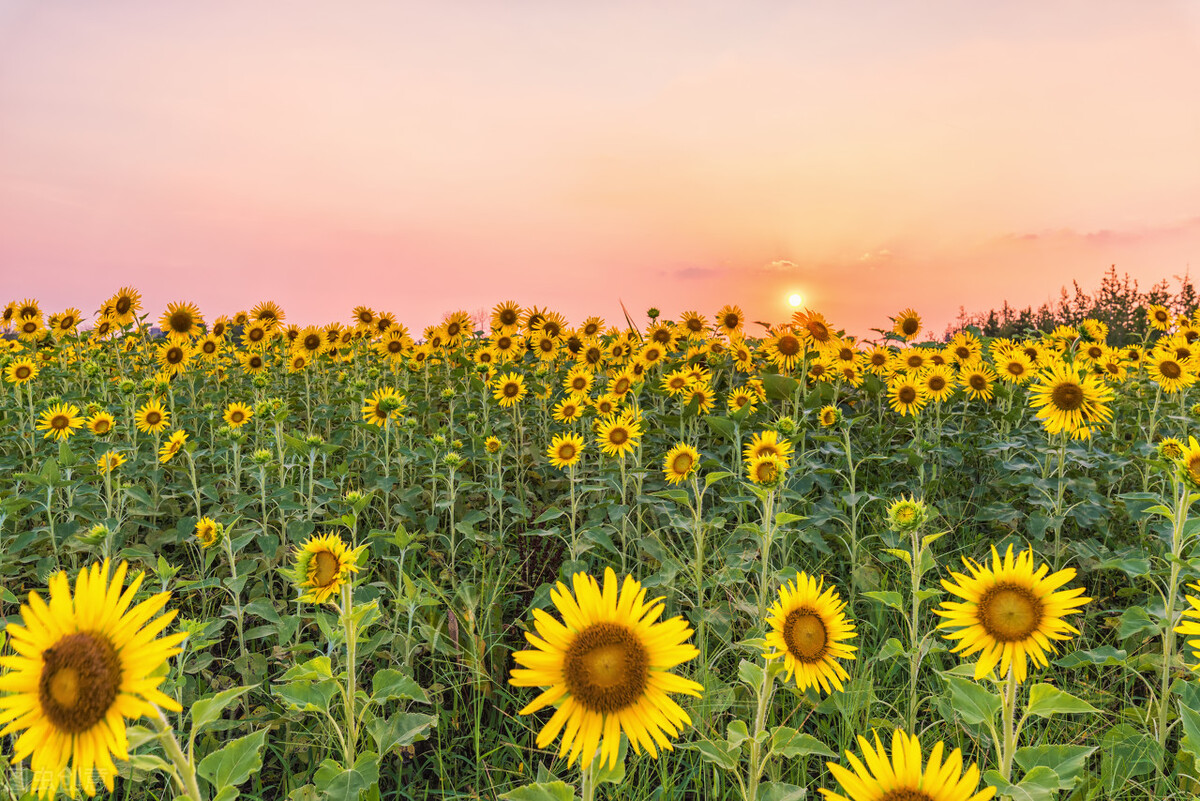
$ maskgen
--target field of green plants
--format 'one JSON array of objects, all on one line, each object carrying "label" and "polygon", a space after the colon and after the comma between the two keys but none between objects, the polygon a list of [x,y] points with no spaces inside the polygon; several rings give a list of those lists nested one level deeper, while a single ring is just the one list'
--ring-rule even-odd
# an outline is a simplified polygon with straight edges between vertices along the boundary
[{"label": "field of green plants", "polygon": [[1136,341],[1094,319],[1002,339],[970,326],[941,341],[911,308],[898,311],[868,343],[843,334],[817,311],[803,311],[769,328],[749,323],[733,304],[710,313],[569,322],[552,309],[499,303],[485,321],[460,312],[419,333],[386,313],[359,306],[326,326],[295,326],[273,301],[216,318],[183,300],[151,315],[134,288],[121,288],[83,328],[77,308],[48,315],[33,298],[3,308],[0,366],[0,617],[0,799],[91,794],[124,799],[516,799],[705,799],[899,801],[1192,798],[1200,792],[1199,557],[1200,444],[1195,441],[1200,319],[1168,304],[1139,307]]}]

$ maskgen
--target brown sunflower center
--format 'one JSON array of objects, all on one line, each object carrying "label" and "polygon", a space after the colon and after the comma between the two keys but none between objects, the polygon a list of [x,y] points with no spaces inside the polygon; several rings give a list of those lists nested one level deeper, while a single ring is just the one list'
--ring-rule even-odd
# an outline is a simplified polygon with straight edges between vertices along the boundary
[{"label": "brown sunflower center", "polygon": [[1029,588],[1012,584],[999,584],[984,592],[978,603],[979,620],[986,633],[999,642],[1019,642],[1025,640],[1039,629],[1044,615],[1043,604]]},{"label": "brown sunflower center", "polygon": [[24,333],[31,334],[37,332],[39,328],[39,323],[35,320],[29,320],[22,324],[22,330]]},{"label": "brown sunflower center", "polygon": [[176,347],[170,347],[167,352],[167,362],[170,364],[178,364],[183,361],[184,355],[182,348]]},{"label": "brown sunflower center", "polygon": [[798,338],[790,334],[786,334],[779,338],[777,346],[779,353],[785,356],[794,356],[800,351],[800,342]]},{"label": "brown sunflower center", "polygon": [[130,298],[122,296],[117,301],[115,305],[116,312],[120,315],[124,315],[130,311],[132,305],[132,301]]},{"label": "brown sunflower center", "polygon": [[611,444],[619,446],[627,442],[629,438],[629,434],[628,430],[622,427],[615,427],[609,432],[608,439]]},{"label": "brown sunflower center", "polygon": [[319,349],[323,343],[320,335],[316,334],[308,334],[303,341],[303,346],[310,351]]},{"label": "brown sunflower center", "polygon": [[663,328],[655,331],[652,337],[652,340],[661,344],[665,344],[671,341],[671,332],[667,329]]},{"label": "brown sunflower center", "polygon": [[1026,370],[1023,364],[1017,361],[1012,361],[1007,363],[1005,368],[1009,374],[1016,376],[1024,375]]},{"label": "brown sunflower center", "polygon": [[519,393],[520,389],[520,385],[515,382],[508,382],[503,386],[502,393],[505,397],[510,398],[516,397]]},{"label": "brown sunflower center", "polygon": [[248,363],[251,368],[256,369],[261,368],[264,363],[262,357],[255,355],[250,358]]},{"label": "brown sunflower center", "polygon": [[159,424],[162,420],[162,416],[160,412],[154,411],[153,410],[147,412],[145,416],[145,421],[147,425],[152,426]]},{"label": "brown sunflower center", "polygon": [[814,663],[819,661],[826,655],[828,648],[828,632],[820,616],[810,609],[802,608],[791,611],[784,621],[782,636],[789,652],[796,660],[805,663]]},{"label": "brown sunflower center", "polygon": [[722,325],[727,329],[734,330],[740,326],[740,320],[739,316],[733,313],[727,313],[722,319]]},{"label": "brown sunflower center", "polygon": [[587,390],[587,379],[582,376],[576,376],[571,383],[572,390],[581,392]]},{"label": "brown sunflower center", "polygon": [[190,333],[193,323],[193,317],[187,310],[179,310],[170,315],[168,321],[168,325],[171,330],[178,333]]},{"label": "brown sunflower center", "polygon": [[1154,314],[1155,320],[1161,323],[1165,323],[1169,321],[1170,317],[1168,313],[1162,310],[1156,310]]},{"label": "brown sunflower center", "polygon": [[70,417],[65,414],[60,413],[53,416],[49,422],[50,427],[55,430],[61,431],[69,427],[70,423]]},{"label": "brown sunflower center", "polygon": [[544,353],[551,353],[555,350],[556,344],[552,338],[548,337],[543,337],[538,343],[538,348]]},{"label": "brown sunflower center", "polygon": [[975,373],[969,377],[968,382],[971,388],[978,391],[986,390],[988,381],[985,376]]},{"label": "brown sunflower center", "polygon": [[328,551],[319,551],[314,555],[311,582],[318,587],[327,587],[336,579],[340,571],[340,564],[338,558]]},{"label": "brown sunflower center", "polygon": [[1180,366],[1176,361],[1164,360],[1159,366],[1160,373],[1166,378],[1171,379],[1178,379],[1182,374],[1182,370]]},{"label": "brown sunflower center", "polygon": [[917,354],[913,354],[906,359],[907,366],[912,369],[919,369],[924,363],[924,357]]},{"label": "brown sunflower center", "polygon": [[567,687],[575,701],[589,711],[609,713],[624,709],[636,703],[645,691],[648,677],[649,656],[645,647],[630,629],[617,623],[601,622],[587,627],[576,636],[564,656],[563,672]]},{"label": "brown sunflower center", "polygon": [[1103,354],[1103,349],[1095,345],[1091,345],[1087,350],[1087,355],[1094,360],[1098,360]]},{"label": "brown sunflower center", "polygon": [[92,428],[94,433],[99,434],[107,433],[111,427],[110,421],[104,418],[100,418],[95,421]]},{"label": "brown sunflower center", "polygon": [[97,633],[77,632],[61,638],[42,654],[44,664],[39,682],[39,700],[42,710],[57,729],[74,734],[85,732],[104,719],[116,698],[121,682],[121,667],[120,660],[110,641]]},{"label": "brown sunflower center", "polygon": [[631,387],[631,382],[627,377],[622,377],[614,384],[613,389],[614,394],[622,395],[628,392]]},{"label": "brown sunflower center", "polygon": [[690,332],[699,333],[703,331],[703,323],[699,318],[691,317],[686,320],[685,326]]},{"label": "brown sunflower center", "polygon": [[15,376],[18,380],[24,380],[29,378],[33,370],[27,365],[22,364],[17,366],[14,372]]},{"label": "brown sunflower center", "polygon": [[509,308],[501,309],[498,320],[502,325],[509,326],[515,325],[518,321],[518,316],[516,310]]},{"label": "brown sunflower center", "polygon": [[880,801],[934,801],[933,797],[929,794],[922,790],[909,788],[893,788],[880,797]]},{"label": "brown sunflower center", "polygon": [[928,380],[927,384],[930,390],[937,392],[943,390],[946,386],[946,379],[940,375],[932,375]]},{"label": "brown sunflower center", "polygon": [[231,410],[230,417],[230,423],[240,424],[245,420],[245,415],[243,411],[239,409]]},{"label": "brown sunflower center", "polygon": [[914,317],[907,317],[902,320],[901,326],[901,330],[904,335],[909,336],[916,334],[919,330],[920,326],[920,322]]},{"label": "brown sunflower center", "polygon": [[214,354],[217,350],[217,342],[209,340],[204,342],[202,346],[202,350],[206,355],[210,355]]},{"label": "brown sunflower center", "polygon": [[690,471],[694,463],[694,457],[688,452],[682,452],[675,455],[670,465],[672,473],[679,475],[685,475]]},{"label": "brown sunflower center", "polygon": [[1062,382],[1051,391],[1051,398],[1058,409],[1064,411],[1075,411],[1082,407],[1084,400],[1084,393],[1081,386],[1072,382]]},{"label": "brown sunflower center", "polygon": [[911,386],[907,385],[900,388],[897,394],[898,399],[905,404],[910,404],[916,401],[917,395],[916,389]]},{"label": "brown sunflower center", "polygon": [[573,443],[568,441],[560,444],[558,451],[558,458],[563,461],[569,460],[575,457],[576,453],[576,447]]}]

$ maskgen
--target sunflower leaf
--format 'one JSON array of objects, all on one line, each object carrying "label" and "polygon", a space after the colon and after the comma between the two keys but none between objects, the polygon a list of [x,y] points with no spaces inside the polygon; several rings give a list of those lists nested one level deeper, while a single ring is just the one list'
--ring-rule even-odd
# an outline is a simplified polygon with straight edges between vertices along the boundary
[{"label": "sunflower leaf", "polygon": [[781,726],[771,730],[771,752],[785,758],[807,757],[814,754],[836,759],[838,755],[826,747],[821,741],[809,734],[801,733],[791,727]]},{"label": "sunflower leaf", "polygon": [[250,686],[242,686],[228,689],[195,701],[191,707],[192,725],[192,737],[205,726],[220,719],[224,710],[231,704],[254,687]]},{"label": "sunflower leaf", "polygon": [[990,692],[976,682],[948,674],[942,673],[949,689],[952,707],[966,723],[975,725],[994,721],[1001,708],[1002,700],[998,695]]},{"label": "sunflower leaf", "polygon": [[228,743],[220,749],[207,755],[198,765],[198,773],[221,792],[241,784],[262,767],[261,751],[268,730],[264,728]]},{"label": "sunflower leaf", "polygon": [[575,801],[574,789],[562,781],[544,783],[534,783],[521,786],[497,797],[502,801]]},{"label": "sunflower leaf", "polygon": [[427,739],[429,729],[436,727],[437,717],[418,713],[401,713],[373,719],[368,728],[375,741],[380,753],[385,755],[397,748],[407,746]]},{"label": "sunflower leaf", "polygon": [[871,591],[869,592],[864,592],[863,595],[880,602],[887,606],[905,612],[901,593],[893,591]]},{"label": "sunflower leaf", "polygon": [[376,672],[373,678],[372,689],[372,700],[378,704],[391,699],[410,700],[425,704],[429,703],[428,694],[414,679],[397,670],[391,669],[383,669]]},{"label": "sunflower leaf", "polygon": [[323,791],[328,801],[356,801],[365,790],[378,783],[380,757],[371,751],[360,755],[350,768],[344,769],[331,759],[325,760],[314,776],[315,785]]},{"label": "sunflower leaf", "polygon": [[1040,683],[1031,687],[1027,711],[1031,714],[1046,718],[1059,714],[1077,714],[1091,712],[1100,712],[1097,708],[1077,697],[1044,683]]}]

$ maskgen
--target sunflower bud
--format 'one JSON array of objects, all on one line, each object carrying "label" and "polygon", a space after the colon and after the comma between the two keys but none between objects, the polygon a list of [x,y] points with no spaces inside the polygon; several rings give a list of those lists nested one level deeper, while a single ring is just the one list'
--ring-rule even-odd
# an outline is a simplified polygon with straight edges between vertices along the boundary
[{"label": "sunflower bud", "polygon": [[928,509],[924,502],[910,497],[901,497],[895,501],[888,507],[887,514],[888,525],[893,530],[899,532],[910,532],[920,529],[928,520]]},{"label": "sunflower bud", "polygon": [[259,466],[265,466],[270,464],[273,459],[273,455],[271,451],[267,449],[256,449],[252,455],[252,461]]}]

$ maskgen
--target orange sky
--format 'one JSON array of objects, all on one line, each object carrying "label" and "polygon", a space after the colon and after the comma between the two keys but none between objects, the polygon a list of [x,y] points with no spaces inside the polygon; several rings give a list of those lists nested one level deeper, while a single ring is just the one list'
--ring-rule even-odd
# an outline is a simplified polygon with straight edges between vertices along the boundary
[{"label": "orange sky", "polygon": [[753,319],[783,320],[787,293],[797,291],[835,322],[861,334],[905,306],[915,306],[938,331],[959,311],[1046,301],[1073,279],[1092,290],[1110,263],[1147,286],[1200,264],[1200,2],[892,2],[566,3],[546,1],[334,4],[313,1],[176,3],[0,0],[0,287],[11,297],[35,296],[51,311],[73,305],[90,312],[120,285],[137,285],[156,316],[169,300],[190,299],[212,316],[274,298],[300,323],[345,319],[359,302],[392,311],[416,329],[455,309],[473,310],[506,299],[558,308],[574,320],[656,305],[669,315],[739,302]]}]

